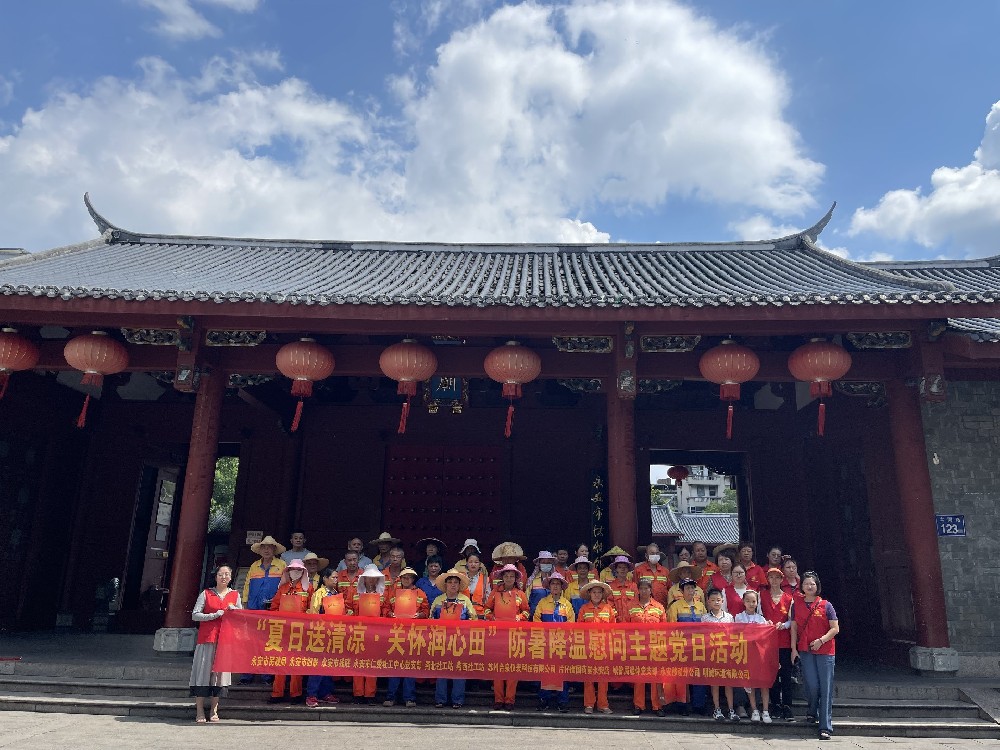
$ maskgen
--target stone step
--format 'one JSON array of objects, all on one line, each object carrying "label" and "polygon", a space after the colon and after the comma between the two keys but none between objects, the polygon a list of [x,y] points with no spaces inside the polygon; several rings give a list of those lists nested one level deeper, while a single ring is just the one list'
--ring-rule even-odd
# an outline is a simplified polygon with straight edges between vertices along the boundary
[{"label": "stone step", "polygon": [[[54,678],[46,676],[13,676],[0,678],[0,691],[70,695],[135,696],[170,699],[188,697],[188,680],[158,681],[154,683],[73,677]],[[848,714],[860,717],[900,717],[919,716],[941,718],[980,717],[980,711],[974,703],[956,700],[860,699],[835,697],[835,714]],[[239,701],[265,703],[270,694],[270,688],[259,683],[249,686],[234,685],[230,690],[230,697]],[[488,707],[493,703],[492,691],[479,687],[469,687],[465,702],[471,706]],[[609,703],[621,712],[628,712],[632,704],[631,692],[620,693],[612,691],[609,695]],[[533,709],[535,699],[530,689],[524,689],[518,695],[518,706]],[[343,683],[338,683],[334,690],[344,701],[350,701],[350,689]],[[420,685],[417,693],[428,703],[431,699],[431,685]],[[796,714],[805,715],[805,703],[797,700],[795,704]]]},{"label": "stone step", "polygon": [[[220,713],[227,719],[250,721],[342,721],[364,723],[404,722],[413,724],[563,727],[605,729],[636,729],[716,733],[720,724],[703,717],[657,717],[646,714],[637,717],[622,713],[585,715],[577,704],[569,713],[517,709],[511,712],[475,707],[436,709],[424,703],[415,708],[341,705],[310,709],[297,705],[272,705],[227,698]],[[46,693],[0,692],[0,710],[119,715],[191,720],[193,711],[190,698],[124,699],[120,696],[63,696]],[[1000,727],[993,721],[976,718],[939,718],[875,719],[835,713],[835,732],[842,736],[937,737],[975,739],[1000,739]],[[799,721],[763,725],[742,721],[738,723],[725,723],[726,730],[751,736],[812,737],[816,726]]]}]

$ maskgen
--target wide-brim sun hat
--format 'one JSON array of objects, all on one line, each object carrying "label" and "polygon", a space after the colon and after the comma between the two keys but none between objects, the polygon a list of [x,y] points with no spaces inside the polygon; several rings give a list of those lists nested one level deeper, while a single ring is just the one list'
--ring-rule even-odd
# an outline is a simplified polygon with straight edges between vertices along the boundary
[{"label": "wide-brim sun hat", "polygon": [[575,570],[577,566],[583,564],[587,564],[590,570],[594,570],[595,564],[586,557],[584,556],[578,556],[573,562],[570,567]]},{"label": "wide-brim sun hat", "polygon": [[308,552],[302,559],[303,563],[304,563],[310,560],[317,560],[319,569],[322,570],[330,566],[330,562],[329,558],[321,557],[312,552]]},{"label": "wide-brim sun hat", "polygon": [[671,581],[676,584],[683,578],[692,578],[697,579],[702,576],[703,570],[699,566],[695,566],[685,561],[681,561],[679,565],[670,571],[668,575]]},{"label": "wide-brim sun hat", "polygon": [[255,543],[250,546],[251,551],[255,554],[260,554],[260,547],[263,545],[272,545],[275,549],[275,555],[279,556],[288,550],[286,547],[278,542],[270,535],[264,537],[261,541]]},{"label": "wide-brim sun hat", "polygon": [[717,557],[720,553],[728,551],[737,552],[738,550],[737,545],[728,543],[719,545],[714,548],[712,553],[713,557]]},{"label": "wide-brim sun hat", "polygon": [[400,539],[393,536],[387,532],[383,532],[376,538],[369,541],[369,545],[375,546],[382,542],[386,542],[392,544],[397,544],[402,543]]},{"label": "wide-brim sun hat", "polygon": [[369,564],[364,568],[359,577],[372,578],[380,578],[384,580],[385,576],[383,572],[374,564]]},{"label": "wide-brim sun hat", "polygon": [[633,569],[633,564],[627,555],[620,555],[615,557],[611,564],[613,570],[616,565],[620,564],[624,564],[628,566],[629,570]]},{"label": "wide-brim sun hat", "polygon": [[439,549],[439,554],[443,553],[447,549],[447,545],[439,539],[433,537],[429,537],[420,540],[415,544],[417,551],[426,552],[426,545],[433,542]]},{"label": "wide-brim sun hat", "polygon": [[508,541],[502,543],[495,548],[491,556],[494,562],[499,562],[502,558],[511,557],[521,560],[526,560],[527,558],[519,544]]},{"label": "wide-brim sun hat", "polygon": [[439,575],[435,580],[435,586],[442,591],[444,591],[447,579],[454,577],[460,579],[460,591],[469,588],[469,580],[467,576],[454,568]]},{"label": "wide-brim sun hat", "polygon": [[623,555],[631,558],[631,555],[623,549],[616,545],[603,554],[601,555],[601,559],[609,557],[613,558],[619,556]]},{"label": "wide-brim sun hat", "polygon": [[290,561],[286,566],[286,570],[293,570],[297,569],[305,571],[307,570],[306,567],[301,559],[296,558]]},{"label": "wide-brim sun hat", "polygon": [[[612,591],[611,587],[606,583],[598,580],[594,580],[579,588],[581,595],[584,595],[592,589],[595,588],[602,588],[604,591],[606,596],[611,595]],[[584,596],[583,598],[588,598]]]},{"label": "wide-brim sun hat", "polygon": [[560,581],[566,587],[568,583],[566,579],[562,574],[557,571],[553,571],[548,577],[548,582],[550,586],[553,580]]},{"label": "wide-brim sun hat", "polygon": [[555,560],[556,558],[554,554],[546,550],[542,550],[534,560],[534,564],[538,565],[541,560]]}]

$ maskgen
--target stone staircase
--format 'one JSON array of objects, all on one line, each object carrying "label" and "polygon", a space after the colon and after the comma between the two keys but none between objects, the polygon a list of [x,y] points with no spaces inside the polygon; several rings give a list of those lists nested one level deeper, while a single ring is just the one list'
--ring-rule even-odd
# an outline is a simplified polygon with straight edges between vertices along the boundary
[{"label": "stone staircase", "polygon": [[[151,717],[189,722],[193,716],[192,699],[187,696],[188,659],[150,656],[141,660],[104,661],[84,656],[60,659],[58,654],[42,658],[0,661],[0,710],[102,714]],[[342,704],[311,709],[299,704],[268,705],[269,688],[261,684],[233,687],[221,710],[225,718],[251,721],[298,720],[365,722],[404,722],[418,724],[485,725],[693,731],[718,732],[722,727],[705,716],[632,716],[631,691],[610,694],[612,715],[583,715],[580,694],[571,695],[570,713],[536,712],[533,692],[524,684],[513,712],[492,711],[492,690],[484,683],[470,683],[464,709],[434,709],[431,683],[419,685],[417,708],[382,707],[382,684],[376,705],[355,705],[351,701],[349,682],[337,681],[336,690]],[[884,681],[875,673],[863,679],[837,681],[834,714],[835,733],[842,736],[939,737],[1000,740],[999,687],[978,681],[969,685],[943,680],[928,682],[915,678]],[[798,722],[777,721],[768,726],[743,721],[724,725],[726,732],[768,737],[812,737],[816,728],[803,722],[804,706],[799,700],[794,706]]]}]

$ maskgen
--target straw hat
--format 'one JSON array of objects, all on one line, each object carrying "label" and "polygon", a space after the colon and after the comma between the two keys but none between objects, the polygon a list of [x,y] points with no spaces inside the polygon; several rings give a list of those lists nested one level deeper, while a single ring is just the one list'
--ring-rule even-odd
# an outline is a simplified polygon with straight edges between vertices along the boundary
[{"label": "straw hat", "polygon": [[502,580],[503,574],[507,572],[514,572],[516,575],[518,581],[520,581],[522,577],[521,570],[516,566],[512,564],[507,564],[498,570],[498,574]]},{"label": "straw hat", "polygon": [[401,577],[405,575],[411,575],[416,579],[420,577],[415,570],[409,567],[406,567],[400,571],[398,577]]},{"label": "straw hat", "polygon": [[555,555],[550,552],[546,550],[542,550],[534,560],[534,564],[538,565],[540,560],[549,560],[547,559],[556,560]]},{"label": "straw hat", "polygon": [[494,562],[499,562],[502,558],[509,557],[513,557],[522,560],[527,560],[526,556],[520,546],[513,542],[508,541],[500,544],[494,549],[491,556]]},{"label": "straw hat", "polygon": [[611,587],[606,583],[598,580],[594,580],[579,588],[581,594],[587,594],[592,588],[602,588],[607,596],[611,595],[612,591]]},{"label": "straw hat", "polygon": [[602,559],[609,557],[614,558],[620,556],[626,556],[630,558],[633,556],[618,546],[614,546],[602,555],[601,558]]},{"label": "straw hat", "polygon": [[588,557],[582,556],[578,556],[569,567],[575,570],[578,565],[583,564],[587,564],[590,570],[594,570],[596,565],[587,558]]},{"label": "straw hat", "polygon": [[369,544],[373,546],[383,542],[387,542],[391,544],[398,544],[402,541],[398,538],[396,538],[387,532],[382,532],[376,539],[370,540]]},{"label": "straw hat", "polygon": [[272,545],[275,549],[275,555],[278,556],[286,552],[286,547],[275,540],[271,535],[268,535],[260,541],[251,545],[250,549],[255,554],[260,554],[260,547],[263,545]]},{"label": "straw hat", "polygon": [[435,586],[444,592],[445,587],[445,583],[448,578],[454,577],[460,579],[460,591],[469,588],[469,580],[467,576],[461,572],[453,568],[452,569],[439,575],[435,580]]},{"label": "straw hat", "polygon": [[309,552],[301,558],[303,563],[310,560],[318,560],[318,567],[320,571],[330,566],[330,560],[324,557],[320,557],[313,552]]},{"label": "straw hat", "polygon": [[672,582],[676,584],[683,578],[690,578],[697,579],[701,577],[703,573],[702,569],[698,566],[694,566],[685,561],[681,561],[678,566],[673,569],[669,573],[669,577]]},{"label": "straw hat", "polygon": [[733,544],[722,544],[715,547],[712,553],[713,557],[717,557],[721,553],[727,551],[731,551],[735,552],[738,550],[737,545]]}]

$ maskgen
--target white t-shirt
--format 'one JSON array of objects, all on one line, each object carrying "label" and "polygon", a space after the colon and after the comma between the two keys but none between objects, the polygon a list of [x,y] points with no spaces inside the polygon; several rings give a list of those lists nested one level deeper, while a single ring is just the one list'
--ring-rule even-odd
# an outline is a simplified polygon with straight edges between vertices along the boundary
[{"label": "white t-shirt", "polygon": [[720,610],[719,616],[717,617],[710,612],[708,612],[702,616],[702,622],[721,623],[730,623],[734,622],[733,616],[728,612],[724,610]]},{"label": "white t-shirt", "polygon": [[745,611],[736,615],[734,619],[734,623],[747,624],[766,624],[767,622],[763,615],[756,613],[751,614],[751,613]]}]

